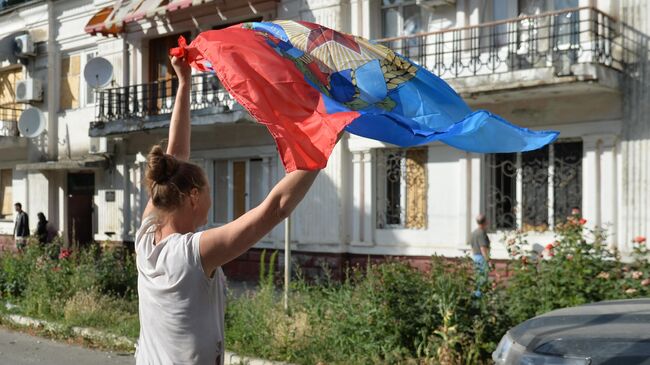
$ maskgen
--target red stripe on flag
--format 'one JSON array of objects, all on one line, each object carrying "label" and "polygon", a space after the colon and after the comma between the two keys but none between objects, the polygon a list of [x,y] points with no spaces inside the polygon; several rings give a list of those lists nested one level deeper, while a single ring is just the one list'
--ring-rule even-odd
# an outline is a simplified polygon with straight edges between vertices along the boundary
[{"label": "red stripe on flag", "polygon": [[298,169],[314,170],[324,168],[337,140],[339,133],[353,120],[359,116],[359,112],[343,112],[327,114],[321,93],[310,85],[291,60],[281,56],[269,46],[263,36],[249,29],[234,26],[229,28],[201,33],[187,48],[187,56],[193,67],[201,69],[201,56],[212,63],[213,68],[221,81],[235,99],[243,106],[260,122],[266,125],[276,142],[285,167],[288,172]]}]

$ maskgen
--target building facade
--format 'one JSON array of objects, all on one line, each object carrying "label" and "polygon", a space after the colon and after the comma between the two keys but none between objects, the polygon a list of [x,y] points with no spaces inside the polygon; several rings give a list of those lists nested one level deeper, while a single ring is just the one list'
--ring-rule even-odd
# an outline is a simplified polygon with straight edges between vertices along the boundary
[{"label": "building facade", "polygon": [[[557,142],[541,150],[518,154],[481,155],[460,151],[438,142],[408,150],[350,135],[343,137],[311,191],[292,216],[292,245],[296,261],[308,270],[325,264],[338,270],[347,263],[363,262],[370,256],[405,256],[422,263],[432,254],[457,257],[466,255],[474,216],[483,211],[490,221],[495,258],[507,259],[503,236],[517,229],[527,231],[529,242],[545,245],[553,240],[552,228],[579,207],[589,226],[605,226],[611,246],[627,252],[634,236],[650,234],[650,147],[648,43],[650,7],[642,0],[376,0],[184,1],[180,0],[104,1],[60,1],[9,1],[0,4],[0,46],[22,34],[29,34],[35,45],[35,56],[0,59],[0,119],[3,127],[0,139],[0,232],[10,243],[13,226],[13,202],[20,201],[36,226],[35,215],[41,210],[67,241],[105,240],[131,243],[147,198],[142,185],[146,155],[151,145],[165,139],[177,84],[166,54],[180,34],[190,39],[202,32],[246,21],[288,19],[309,21],[379,41],[443,77],[474,108],[488,109],[517,124],[536,129],[554,129],[562,132]],[[259,203],[284,173],[272,137],[227,94],[213,75],[196,73],[192,83],[192,159],[204,168],[211,184],[214,203],[207,228],[227,223]],[[242,278],[255,276],[259,249],[282,249],[285,227],[278,227],[228,269]],[[84,65],[98,55],[110,61],[113,69],[111,84],[96,90],[83,80]],[[46,130],[34,139],[17,134],[16,121],[26,106],[40,109]],[[24,79],[41,79],[44,91],[42,101],[16,103],[15,84]]]}]

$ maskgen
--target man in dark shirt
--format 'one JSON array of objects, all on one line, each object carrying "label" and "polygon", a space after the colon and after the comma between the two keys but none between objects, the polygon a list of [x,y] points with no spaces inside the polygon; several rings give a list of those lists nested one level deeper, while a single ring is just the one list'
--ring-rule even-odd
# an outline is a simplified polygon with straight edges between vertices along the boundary
[{"label": "man in dark shirt", "polygon": [[22,210],[22,206],[21,203],[15,203],[14,207],[17,213],[16,218],[14,229],[14,233],[16,245],[18,249],[22,251],[25,247],[30,233],[29,230],[29,221],[28,214]]},{"label": "man in dark shirt", "polygon": [[487,232],[488,221],[484,214],[479,214],[476,219],[478,226],[471,234],[470,243],[472,250],[472,254],[475,262],[482,261],[486,264],[489,260],[490,242]]},{"label": "man in dark shirt", "polygon": [[490,241],[487,232],[488,222],[485,214],[479,214],[476,218],[476,222],[479,226],[472,232],[469,244],[471,245],[472,253],[472,258],[474,262],[476,271],[478,275],[477,280],[477,289],[475,294],[478,298],[482,295],[480,289],[487,281],[487,275],[489,266]]}]

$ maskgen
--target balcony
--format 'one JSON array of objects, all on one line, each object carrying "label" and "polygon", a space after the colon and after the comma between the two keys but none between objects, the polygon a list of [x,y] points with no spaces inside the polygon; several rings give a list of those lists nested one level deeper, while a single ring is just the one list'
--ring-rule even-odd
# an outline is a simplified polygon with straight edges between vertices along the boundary
[{"label": "balcony", "polygon": [[16,153],[21,148],[27,147],[27,138],[22,138],[19,133],[17,122],[23,110],[16,107],[16,104],[12,104],[8,105],[0,105],[0,149],[3,149],[2,155]]},{"label": "balcony", "polygon": [[407,36],[378,40],[377,43],[385,45],[416,62],[447,81],[462,95],[466,97],[492,93],[496,91],[519,91],[527,88],[545,86],[553,92],[576,92],[594,90],[620,90],[621,75],[634,75],[640,60],[648,58],[649,37],[594,8],[584,7],[499,21],[466,27]]},{"label": "balcony", "polygon": [[19,117],[22,110],[17,108],[4,106],[0,106],[0,137],[19,137],[19,132],[17,126],[17,122]]},{"label": "balcony", "polygon": [[0,14],[7,12],[18,6],[23,5],[28,3],[37,2],[33,0],[0,0]]},{"label": "balcony", "polygon": [[[91,123],[89,134],[92,137],[123,134],[133,132],[168,127],[175,100],[176,92],[178,88],[178,80],[174,78],[168,80],[164,80],[143,84],[103,89],[96,92],[95,121]],[[217,77],[210,73],[203,73],[192,76],[190,99],[190,105],[193,125],[210,125],[222,123],[233,123],[241,121],[253,121],[249,115],[228,93],[221,85]]]}]

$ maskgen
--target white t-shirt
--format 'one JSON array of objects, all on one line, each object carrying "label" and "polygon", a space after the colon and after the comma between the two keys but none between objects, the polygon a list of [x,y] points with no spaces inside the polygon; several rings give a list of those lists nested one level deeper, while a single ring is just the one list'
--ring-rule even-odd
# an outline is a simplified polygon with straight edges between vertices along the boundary
[{"label": "white t-shirt", "polygon": [[137,256],[140,334],[136,351],[136,365],[165,365],[170,364],[216,365],[223,364],[224,338],[225,279],[222,270],[218,268],[212,278],[208,278],[202,268],[199,250],[199,240],[202,233],[172,234],[154,246],[154,234],[157,220],[153,214],[145,218],[140,229],[136,232],[135,247]]}]

